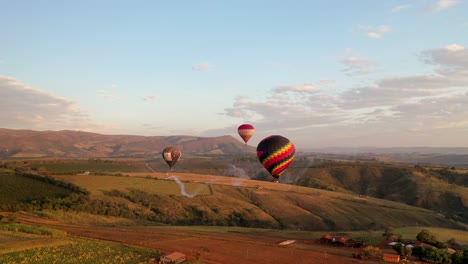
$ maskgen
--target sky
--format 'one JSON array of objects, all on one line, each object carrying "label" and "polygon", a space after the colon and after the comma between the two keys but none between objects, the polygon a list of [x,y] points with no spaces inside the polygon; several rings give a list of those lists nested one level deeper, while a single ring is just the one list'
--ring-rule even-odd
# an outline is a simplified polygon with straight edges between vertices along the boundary
[{"label": "sky", "polygon": [[0,0],[0,127],[12,129],[53,130],[76,130],[107,134],[155,136],[185,135],[208,137],[231,135],[241,140],[237,133],[237,126],[246,123],[255,126],[255,134],[247,144],[254,146],[268,135],[281,135],[290,139],[297,149],[335,147],[468,147],[468,1],[462,0],[310,0],[306,1],[260,0],[126,1]]}]

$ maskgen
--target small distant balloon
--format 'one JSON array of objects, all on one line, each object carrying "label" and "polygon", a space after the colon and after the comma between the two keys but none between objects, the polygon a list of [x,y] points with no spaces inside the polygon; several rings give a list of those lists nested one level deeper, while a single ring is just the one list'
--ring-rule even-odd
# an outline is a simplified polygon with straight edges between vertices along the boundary
[{"label": "small distant balloon", "polygon": [[243,140],[244,140],[245,144],[246,144],[253,135],[255,131],[254,127],[252,125],[248,124],[243,124],[238,127],[238,133]]},{"label": "small distant balloon", "polygon": [[267,171],[276,179],[284,172],[293,161],[295,156],[295,147],[293,143],[288,139],[282,136],[278,135],[272,135],[262,140],[258,145],[256,150],[257,152],[257,156],[259,160]]},{"label": "small distant balloon", "polygon": [[169,166],[171,171],[172,171],[172,168],[176,163],[181,156],[181,154],[180,150],[175,147],[166,147],[162,152],[162,156],[165,161]]}]

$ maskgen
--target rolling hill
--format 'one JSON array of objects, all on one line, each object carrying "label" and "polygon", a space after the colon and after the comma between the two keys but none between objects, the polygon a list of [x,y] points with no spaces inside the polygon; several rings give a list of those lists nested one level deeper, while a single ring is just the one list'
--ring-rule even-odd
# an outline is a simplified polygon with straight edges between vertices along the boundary
[{"label": "rolling hill", "polygon": [[340,164],[323,164],[319,166],[303,169],[295,168],[290,170],[290,180],[298,185],[354,194],[366,197],[374,197],[428,209],[442,213],[447,217],[468,222],[468,190],[465,186],[468,182],[468,174],[452,172],[450,178],[443,173],[448,170],[434,169],[428,169],[418,166],[400,166],[384,164],[344,163]]},{"label": "rolling hill", "polygon": [[22,130],[0,129],[0,158],[50,157],[63,158],[118,157],[138,157],[159,155],[162,149],[168,146],[176,146],[186,154],[236,154],[252,152],[254,147],[248,146],[231,136],[210,137],[176,136],[145,136],[123,135],[107,135],[77,131],[44,131]]},{"label": "rolling hill", "polygon": [[[66,197],[62,194],[58,196],[55,190],[57,182],[44,186],[42,180],[35,178],[28,178],[42,183],[33,184],[51,196],[39,198],[36,193],[13,196],[2,205],[3,209],[15,208],[19,210],[27,209],[81,211],[97,214],[149,220],[161,223],[191,225],[211,225],[313,230],[355,230],[378,229],[388,226],[412,226],[416,225],[461,228],[456,223],[432,211],[391,201],[368,197],[361,197],[354,195],[311,188],[251,180],[245,180],[233,184],[236,178],[182,173],[176,175],[184,185],[184,192],[174,179],[167,179],[167,174],[163,173],[152,174],[149,178],[147,173],[136,173],[129,177],[120,176],[64,175],[53,177],[73,184],[64,186],[78,186],[77,190],[85,190],[89,192],[85,194],[76,192]],[[9,180],[9,190],[3,190],[4,186],[0,187],[2,193],[11,195],[16,181],[20,189],[25,176],[0,175],[2,179],[16,177],[15,180]],[[15,205],[8,208],[8,204]]]}]

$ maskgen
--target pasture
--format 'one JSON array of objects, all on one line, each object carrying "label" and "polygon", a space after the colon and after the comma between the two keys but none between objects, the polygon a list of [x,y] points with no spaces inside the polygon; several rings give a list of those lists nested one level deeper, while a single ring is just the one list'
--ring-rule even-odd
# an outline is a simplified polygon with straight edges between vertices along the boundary
[{"label": "pasture", "polygon": [[[133,192],[141,197],[153,208],[157,208],[167,216],[165,220],[175,222],[195,218],[201,219],[210,225],[217,222],[223,222],[226,226],[226,219],[233,219],[232,215],[238,218],[233,221],[247,221],[253,224],[247,226],[277,227],[279,222],[288,229],[325,230],[333,230],[337,227],[341,230],[361,229],[365,226],[374,226],[371,228],[382,228],[389,225],[402,226],[413,226],[417,222],[421,225],[438,225],[445,220],[432,211],[395,202],[379,199],[286,184],[253,180],[237,177],[229,177],[187,173],[126,173],[125,176],[87,175],[53,175],[58,179],[70,182],[89,191],[94,198],[112,200],[118,202],[124,202],[130,206],[143,206],[115,196],[109,196],[111,191]],[[182,182],[177,184],[173,175]],[[187,199],[187,194],[195,196]]]},{"label": "pasture", "polygon": [[[133,177],[133,178],[122,176],[90,175],[55,175],[54,177],[74,184],[85,188],[94,196],[101,196],[104,192],[113,190],[124,191],[134,189],[154,194],[165,195],[170,195],[181,196],[181,187],[173,180],[166,180],[164,179],[160,180],[149,177],[147,172],[144,177]],[[209,186],[192,183],[184,183],[184,190],[189,194],[197,192],[197,195],[208,195],[212,194]]]},{"label": "pasture", "polygon": [[130,172],[143,172],[147,170],[144,163],[131,161],[105,160],[97,159],[91,159],[87,160],[54,160],[30,161],[26,164],[33,170],[40,171],[48,171],[53,174],[77,174],[82,173],[89,171],[96,173],[107,173]]}]

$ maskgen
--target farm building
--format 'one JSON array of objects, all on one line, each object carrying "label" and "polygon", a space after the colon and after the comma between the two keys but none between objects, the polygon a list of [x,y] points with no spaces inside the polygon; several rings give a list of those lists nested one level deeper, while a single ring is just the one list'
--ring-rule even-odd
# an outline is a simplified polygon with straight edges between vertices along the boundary
[{"label": "farm building", "polygon": [[327,234],[325,235],[320,238],[320,242],[323,243],[330,243],[333,237],[331,235]]},{"label": "farm building", "polygon": [[185,254],[178,252],[172,252],[161,257],[160,259],[160,263],[169,264],[175,264],[184,262],[187,259]]},{"label": "farm building", "polygon": [[350,239],[349,237],[344,235],[338,236],[333,236],[329,234],[326,234],[320,238],[320,243],[325,244],[329,244],[337,246],[343,246],[359,248],[363,246],[363,241],[358,241]]},{"label": "farm building", "polygon": [[415,245],[415,246],[426,247],[434,247],[432,245],[425,243],[421,242],[417,242]]},{"label": "farm building", "polygon": [[345,245],[346,243],[349,239],[347,236],[332,236],[328,234],[326,234],[320,238],[320,242],[323,243],[328,243],[338,245]]},{"label": "farm building", "polygon": [[394,263],[399,263],[400,261],[400,255],[395,254],[391,254],[385,253],[383,254],[383,258],[385,262]]}]

